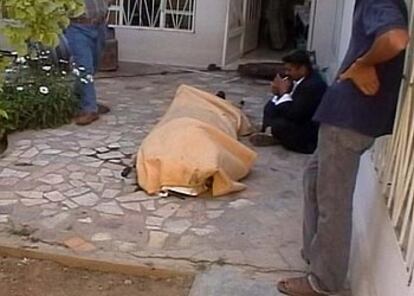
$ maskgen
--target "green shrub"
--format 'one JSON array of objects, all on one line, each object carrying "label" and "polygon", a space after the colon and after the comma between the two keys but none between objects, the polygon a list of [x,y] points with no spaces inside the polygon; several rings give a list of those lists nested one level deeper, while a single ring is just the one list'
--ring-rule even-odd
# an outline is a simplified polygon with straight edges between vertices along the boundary
[{"label": "green shrub", "polygon": [[[29,44],[41,44],[53,48],[58,44],[60,35],[69,24],[69,18],[81,15],[84,10],[84,0],[0,0],[0,12],[3,19],[3,27],[1,32],[7,39],[12,47],[16,49],[20,57],[14,56],[11,65],[6,55],[0,54],[0,135],[6,130],[53,127],[68,122],[72,116],[77,104],[77,100],[73,93],[73,76],[69,73],[62,72],[61,67],[51,62],[48,52],[30,50]],[[3,73],[4,67],[8,67],[5,76]],[[3,85],[3,77],[7,78]]]},{"label": "green shrub", "polygon": [[[69,18],[81,15],[84,10],[83,0],[0,0],[0,15],[3,24],[1,33],[5,36],[12,47],[16,49],[20,56],[25,56],[25,62],[15,57],[11,65],[5,55],[0,54],[0,135],[6,130],[13,130],[17,129],[51,127],[67,122],[71,116],[76,106],[76,99],[72,93],[73,79],[71,75],[62,73],[59,66],[51,64],[49,71],[44,70],[44,62],[49,59],[44,60],[40,58],[46,54],[37,52],[33,55],[29,50],[28,44],[40,43],[46,46],[53,48],[58,44],[59,36],[69,24]],[[9,65],[7,76],[9,80],[3,87],[3,69]]]},{"label": "green shrub", "polygon": [[49,128],[58,126],[69,122],[78,106],[78,98],[73,92],[73,88],[76,77],[70,70],[67,61],[57,64],[52,60],[50,51],[39,51],[37,55],[33,55],[24,57],[17,57],[10,67],[7,68],[3,88],[0,94],[0,108],[7,112],[7,117],[2,117],[0,125],[9,131],[27,129]]}]

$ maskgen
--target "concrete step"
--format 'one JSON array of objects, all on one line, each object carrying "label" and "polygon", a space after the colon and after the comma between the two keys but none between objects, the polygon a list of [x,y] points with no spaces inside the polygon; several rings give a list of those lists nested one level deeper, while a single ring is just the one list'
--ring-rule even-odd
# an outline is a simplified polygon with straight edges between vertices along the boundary
[{"label": "concrete step", "polygon": [[213,267],[213,268],[197,276],[190,292],[189,296],[261,296],[274,296],[283,295],[278,292],[274,282],[263,280],[254,279],[234,269],[226,267]]}]

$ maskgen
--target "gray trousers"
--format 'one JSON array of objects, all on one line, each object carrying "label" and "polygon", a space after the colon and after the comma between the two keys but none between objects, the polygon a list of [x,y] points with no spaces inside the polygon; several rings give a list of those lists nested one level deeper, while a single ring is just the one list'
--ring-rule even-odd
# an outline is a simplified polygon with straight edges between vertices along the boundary
[{"label": "gray trousers", "polygon": [[304,198],[303,255],[310,263],[311,273],[318,278],[322,288],[332,292],[340,291],[343,287],[347,275],[349,262],[352,230],[353,197],[358,169],[361,155],[373,144],[374,138],[366,136],[350,130],[323,124],[320,126],[318,147],[308,164],[304,177]]}]

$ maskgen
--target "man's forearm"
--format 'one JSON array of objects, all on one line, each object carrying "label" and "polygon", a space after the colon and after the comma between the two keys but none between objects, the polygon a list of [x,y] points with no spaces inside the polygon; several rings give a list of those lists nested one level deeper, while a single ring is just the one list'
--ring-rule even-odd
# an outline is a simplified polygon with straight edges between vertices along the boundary
[{"label": "man's forearm", "polygon": [[361,63],[367,66],[374,66],[388,61],[392,59],[402,52],[408,45],[409,39],[408,31],[404,29],[394,29],[383,34],[378,37],[369,51],[364,55],[357,60],[358,63]]}]

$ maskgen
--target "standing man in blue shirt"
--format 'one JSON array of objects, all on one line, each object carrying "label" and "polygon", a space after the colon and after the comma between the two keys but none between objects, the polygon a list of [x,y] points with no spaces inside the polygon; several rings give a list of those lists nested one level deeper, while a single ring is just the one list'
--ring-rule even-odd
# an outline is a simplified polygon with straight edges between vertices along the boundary
[{"label": "standing man in blue shirt", "polygon": [[74,120],[77,125],[87,125],[98,119],[100,114],[109,112],[108,108],[102,105],[98,106],[93,78],[97,70],[99,60],[105,44],[105,35],[106,27],[105,22],[108,6],[113,0],[84,0],[85,4],[85,13],[79,17],[71,19],[71,23],[64,33],[73,59],[77,66],[85,68],[85,76],[88,83],[84,83],[80,84],[81,109],[79,114]]},{"label": "standing man in blue shirt", "polygon": [[283,280],[278,283],[278,287],[281,292],[293,296],[307,296],[330,295],[338,292],[342,289],[348,270],[352,232],[352,217],[353,197],[360,157],[374,142],[375,138],[392,132],[404,64],[404,51],[408,43],[409,38],[407,29],[408,23],[407,9],[404,0],[356,0],[351,41],[337,79],[327,91],[314,118],[321,123],[320,127],[318,147],[305,172],[304,181],[305,190],[304,217],[304,237],[302,255],[310,265],[310,272],[308,276]]}]

